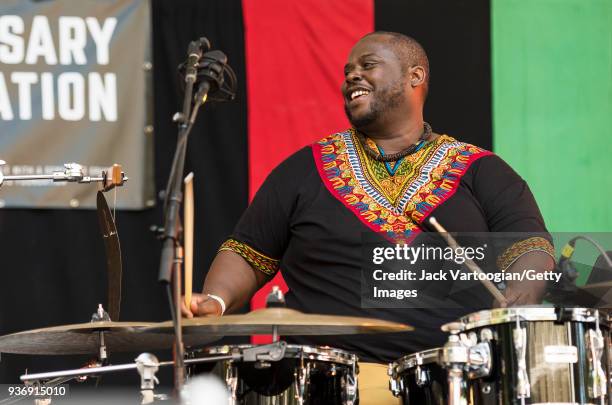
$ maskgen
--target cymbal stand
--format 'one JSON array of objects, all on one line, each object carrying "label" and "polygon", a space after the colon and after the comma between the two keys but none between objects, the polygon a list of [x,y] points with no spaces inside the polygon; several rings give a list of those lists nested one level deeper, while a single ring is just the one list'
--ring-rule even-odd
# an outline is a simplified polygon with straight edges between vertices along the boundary
[{"label": "cymbal stand", "polygon": [[[282,307],[282,308],[286,307],[286,304],[283,292],[277,285],[273,286],[271,291],[266,298],[266,308]],[[279,330],[278,325],[274,325],[272,331],[272,341],[276,343],[280,338],[278,330]]]},{"label": "cymbal stand", "polygon": [[[143,353],[136,359],[134,363],[86,368],[31,374],[25,374],[20,376],[20,380],[25,383],[33,383],[39,381],[56,379],[61,378],[69,378],[63,382],[74,378],[99,375],[122,371],[138,369],[138,359],[145,363],[147,367],[162,367],[174,365],[174,361],[167,361],[159,362],[153,354]],[[283,358],[286,350],[287,342],[278,342],[272,344],[252,347],[222,355],[216,355],[183,360],[186,365],[232,360],[237,361],[243,360],[248,361],[277,361]]]},{"label": "cymbal stand", "polygon": [[[105,342],[104,331],[102,330],[98,332],[99,336],[99,343],[98,360],[101,365],[106,365],[108,358],[108,354]],[[93,315],[92,313],[91,322],[110,322],[111,320],[110,316],[103,308],[102,304],[98,304],[97,310]]]},{"label": "cymbal stand", "polygon": [[[150,382],[155,380],[153,369],[161,367],[173,366],[175,361],[158,361],[154,355],[149,353],[142,353],[132,363],[98,367],[82,368],[73,370],[55,371],[45,372],[47,373],[25,374],[18,378],[25,383],[33,383],[46,380],[63,379],[60,383],[63,383],[75,378],[100,375],[121,371],[132,370],[141,368],[146,377],[146,387],[150,387]],[[241,360],[250,361],[279,361],[284,357],[287,346],[287,342],[278,342],[267,345],[251,347],[227,354],[212,356],[201,357],[196,359],[186,359],[184,364],[214,363],[218,361],[231,360],[237,361]],[[150,369],[145,372],[146,368]]]},{"label": "cymbal stand", "polygon": [[[76,369],[70,370],[21,375],[20,380],[27,385],[38,384],[42,386],[51,387],[66,383],[74,379],[83,380],[89,377],[98,377],[104,374],[136,369],[141,377],[141,386],[142,404],[148,404],[158,400],[166,400],[168,396],[154,393],[154,386],[160,382],[155,375],[159,367],[174,366],[174,361],[159,362],[155,355],[148,353],[142,353],[135,359],[134,363]],[[225,355],[217,355],[183,360],[186,365],[205,363],[212,363],[226,360],[255,362],[256,361],[270,361],[275,362],[283,359],[286,351],[287,342],[277,342],[268,345],[256,346],[238,350]],[[16,403],[29,397],[18,397],[0,401],[0,405],[7,405]]]}]

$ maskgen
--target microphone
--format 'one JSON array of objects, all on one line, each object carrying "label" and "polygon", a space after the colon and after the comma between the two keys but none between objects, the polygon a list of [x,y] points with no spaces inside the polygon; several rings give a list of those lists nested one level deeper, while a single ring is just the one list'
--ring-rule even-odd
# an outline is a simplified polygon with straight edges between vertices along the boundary
[{"label": "microphone", "polygon": [[236,90],[236,78],[235,74],[228,64],[228,58],[224,53],[218,50],[214,50],[205,53],[202,57],[198,67],[197,82],[199,82],[199,86],[195,96],[195,103],[204,102],[210,93],[214,101],[228,101],[234,98]]},{"label": "microphone", "polygon": [[575,297],[577,291],[576,280],[578,276],[578,272],[575,267],[571,259],[575,250],[575,244],[578,237],[573,237],[563,248],[560,257],[557,263],[555,271],[561,273],[561,277],[558,283],[552,281],[548,281],[546,289],[546,300],[558,305],[568,304],[568,300]]},{"label": "microphone", "polygon": [[563,247],[559,261],[559,265],[567,263],[570,263],[571,258],[575,250],[576,241],[581,239],[590,242],[600,253],[603,260],[608,265],[606,266],[612,267],[612,260],[608,254],[602,246],[596,241],[592,238],[588,236],[584,235],[579,235],[569,240],[569,242]]},{"label": "microphone", "polygon": [[210,49],[210,43],[208,39],[204,37],[202,37],[197,40],[190,42],[188,46],[188,58],[186,62],[185,83],[195,83],[197,78],[198,68],[199,62],[203,54]]},{"label": "microphone", "polygon": [[[549,282],[547,288],[547,295],[546,299],[557,304],[566,304],[571,301],[584,299],[578,296],[579,289],[576,285],[576,280],[578,277],[578,273],[571,259],[574,253],[577,240],[581,239],[589,242],[596,247],[601,254],[602,259],[608,266],[612,268],[612,261],[606,252],[600,244],[589,236],[579,235],[568,241],[562,250],[557,266],[558,271],[560,271],[562,275],[558,286],[553,282]],[[575,303],[580,305],[580,302]]]},{"label": "microphone", "polygon": [[[205,38],[200,38],[201,46],[196,46],[197,41],[192,41],[189,46],[189,58],[178,66],[179,74],[184,77],[185,89],[192,85],[196,86],[194,90],[193,102],[197,105],[201,105],[208,100],[219,102],[230,101],[234,99],[237,91],[237,79],[236,75],[228,63],[228,58],[222,51],[216,50],[210,50],[210,42]],[[189,99],[193,98],[190,92]]]}]

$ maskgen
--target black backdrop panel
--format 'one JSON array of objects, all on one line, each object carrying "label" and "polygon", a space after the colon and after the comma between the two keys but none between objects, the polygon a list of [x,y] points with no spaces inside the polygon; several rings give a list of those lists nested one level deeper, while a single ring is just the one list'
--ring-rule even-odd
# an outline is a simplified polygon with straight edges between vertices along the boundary
[{"label": "black backdrop panel", "polygon": [[375,30],[395,31],[410,35],[422,44],[429,56],[431,75],[429,96],[425,108],[425,120],[429,122],[436,132],[448,134],[462,141],[468,142],[492,150],[490,26],[490,9],[489,0],[412,0],[408,1],[394,0],[375,0]]},{"label": "black backdrop panel", "polygon": [[[152,0],[153,28],[156,186],[159,191],[165,187],[176,140],[176,127],[170,119],[181,105],[182,95],[179,89],[176,67],[185,57],[188,42],[201,36],[209,37],[214,48],[225,51],[241,85],[235,102],[219,105],[205,105],[190,138],[187,169],[195,172],[196,224],[196,243],[194,289],[200,290],[204,274],[222,240],[229,234],[247,204],[248,194],[245,71],[242,10],[240,0],[184,0],[178,1]],[[0,334],[54,325],[88,322],[98,303],[106,302],[106,281],[103,245],[95,211],[67,210],[0,210],[0,261],[2,268],[2,280],[0,290]],[[120,236],[124,263],[123,296],[120,321],[152,321],[169,319],[166,298],[157,282],[160,243],[149,230],[150,225],[161,223],[161,209],[159,205],[153,209],[137,212],[117,212],[118,231]],[[32,372],[80,367],[85,357],[56,357],[11,355],[3,354],[0,364],[0,383],[18,382],[18,377],[26,369]],[[128,375],[105,377],[107,383],[139,383],[135,372]],[[111,355],[111,362],[132,361],[135,355]],[[112,194],[107,197],[112,206]]]}]

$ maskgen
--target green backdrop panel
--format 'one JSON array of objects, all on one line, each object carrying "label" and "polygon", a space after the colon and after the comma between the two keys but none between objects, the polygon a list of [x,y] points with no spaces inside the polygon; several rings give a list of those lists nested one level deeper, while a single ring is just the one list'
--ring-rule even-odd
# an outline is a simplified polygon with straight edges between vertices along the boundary
[{"label": "green backdrop panel", "polygon": [[612,0],[492,0],[492,50],[494,151],[504,158],[529,184],[540,206],[549,230],[574,232],[595,231],[612,231],[612,81]]}]

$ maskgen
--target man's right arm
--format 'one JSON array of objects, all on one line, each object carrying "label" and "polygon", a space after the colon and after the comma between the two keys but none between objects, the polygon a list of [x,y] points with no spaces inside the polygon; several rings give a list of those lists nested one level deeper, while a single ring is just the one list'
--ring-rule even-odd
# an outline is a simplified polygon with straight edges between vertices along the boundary
[{"label": "man's right arm", "polygon": [[304,179],[312,179],[317,190],[320,185],[311,147],[304,147],[287,159],[271,172],[259,189],[245,212],[240,219],[232,234],[220,247],[206,278],[202,294],[194,294],[189,311],[183,304],[182,313],[187,316],[221,315],[221,304],[206,294],[220,297],[225,303],[227,312],[234,312],[245,305],[257,290],[273,277],[280,270],[280,262],[289,242],[291,232],[290,219],[300,200],[300,190],[304,185]]},{"label": "man's right arm", "polygon": [[205,281],[202,294],[193,294],[189,312],[182,302],[182,315],[187,317],[211,315],[221,315],[221,306],[218,301],[207,296],[208,293],[219,297],[226,303],[226,313],[230,313],[244,306],[258,289],[262,287],[269,279],[267,275],[252,268],[244,258],[235,252],[227,250],[221,250],[217,255],[212,263]]}]

